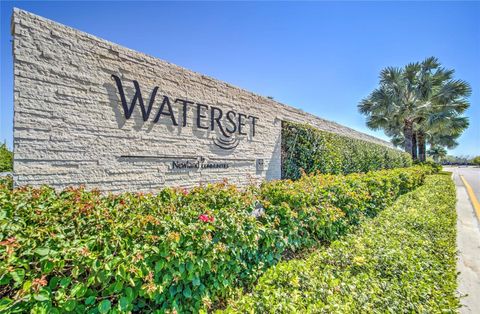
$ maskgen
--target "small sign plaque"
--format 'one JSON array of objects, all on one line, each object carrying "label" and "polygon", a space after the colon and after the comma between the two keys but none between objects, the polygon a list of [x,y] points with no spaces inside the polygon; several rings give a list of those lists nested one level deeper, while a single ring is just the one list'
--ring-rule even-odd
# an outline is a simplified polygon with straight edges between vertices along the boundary
[{"label": "small sign plaque", "polygon": [[264,159],[257,159],[256,162],[256,170],[259,171],[263,171],[264,169]]}]

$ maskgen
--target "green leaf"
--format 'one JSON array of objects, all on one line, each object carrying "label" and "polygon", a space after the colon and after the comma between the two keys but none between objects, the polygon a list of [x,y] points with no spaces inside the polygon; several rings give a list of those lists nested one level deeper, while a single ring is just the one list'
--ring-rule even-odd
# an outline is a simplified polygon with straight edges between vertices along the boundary
[{"label": "green leaf", "polygon": [[70,311],[69,312],[74,310],[77,305],[77,304],[76,300],[69,300],[64,303],[63,307],[66,311]]},{"label": "green leaf", "polygon": [[58,308],[52,307],[51,306],[48,310],[48,314],[59,314],[61,313]]},{"label": "green leaf", "polygon": [[125,297],[121,297],[118,304],[119,304],[119,309],[122,311],[126,311],[128,308],[130,304],[130,301]]},{"label": "green leaf", "polygon": [[187,298],[191,298],[192,293],[190,287],[187,286],[183,291],[183,295]]},{"label": "green leaf", "polygon": [[39,255],[41,256],[45,256],[49,254],[50,250],[49,248],[43,248],[42,247],[35,249],[34,252]]},{"label": "green leaf", "polygon": [[110,300],[106,299],[99,303],[98,307],[97,307],[100,313],[107,313],[110,309],[111,308],[111,304]]},{"label": "green leaf", "polygon": [[19,284],[23,281],[25,274],[25,270],[23,269],[16,269],[15,271],[11,272],[11,275],[14,281],[18,284]]},{"label": "green leaf", "polygon": [[86,305],[90,305],[94,303],[96,299],[96,297],[94,296],[90,296],[85,299],[85,303]]},{"label": "green leaf", "polygon": [[116,282],[114,286],[114,292],[118,293],[119,292],[123,289],[123,281],[120,280]]},{"label": "green leaf", "polygon": [[164,265],[164,261],[163,260],[161,261],[156,262],[155,267],[155,272],[157,273],[163,269]]},{"label": "green leaf", "polygon": [[60,279],[58,279],[60,278],[55,276],[50,279],[48,287],[51,289],[54,289],[57,285],[58,284]]},{"label": "green leaf", "polygon": [[200,283],[200,279],[197,277],[195,277],[192,282],[193,285],[195,286],[199,286],[201,282]]},{"label": "green leaf", "polygon": [[66,277],[60,280],[60,286],[64,288],[68,286],[70,284],[71,280],[71,279],[72,278]]},{"label": "green leaf", "polygon": [[176,294],[177,290],[176,292],[176,288],[173,284],[171,287],[170,285],[169,292],[171,297],[172,297]]},{"label": "green leaf", "polygon": [[35,300],[40,301],[46,301],[50,299],[50,297],[49,292],[45,290],[41,290],[41,291],[33,296]]},{"label": "green leaf", "polygon": [[50,273],[53,269],[54,267],[54,263],[52,261],[48,260],[47,260],[43,262],[42,267],[42,272],[46,274]]},{"label": "green leaf", "polygon": [[10,282],[11,278],[8,276],[2,276],[4,277],[0,278],[0,286],[2,285],[6,285]]},{"label": "green leaf", "polygon": [[131,287],[127,287],[126,289],[125,287],[125,293],[126,297],[130,300],[133,300],[134,297],[133,290]]},{"label": "green leaf", "polygon": [[1,299],[0,300],[0,311],[5,311],[13,302],[13,300],[6,297],[5,297]]},{"label": "green leaf", "polygon": [[192,272],[194,267],[193,268],[193,263],[189,262],[187,264],[187,270],[190,272]]},{"label": "green leaf", "polygon": [[24,291],[29,291],[32,283],[32,281],[28,280],[23,283],[23,287],[22,287]]},{"label": "green leaf", "polygon": [[84,296],[87,291],[87,287],[82,283],[78,283],[73,287],[71,291],[71,295],[74,297],[76,297],[80,298]]}]

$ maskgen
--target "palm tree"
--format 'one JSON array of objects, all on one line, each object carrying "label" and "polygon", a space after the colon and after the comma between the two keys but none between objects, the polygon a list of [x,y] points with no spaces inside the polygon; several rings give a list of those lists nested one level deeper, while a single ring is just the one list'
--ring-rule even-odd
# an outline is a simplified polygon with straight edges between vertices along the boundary
[{"label": "palm tree", "polygon": [[428,151],[428,155],[432,157],[433,157],[434,161],[438,163],[439,161],[447,156],[447,151],[444,147],[438,146],[432,146]]},{"label": "palm tree", "polygon": [[467,82],[453,79],[454,71],[442,68],[437,58],[431,57],[420,63],[411,63],[402,68],[389,67],[381,71],[380,78],[380,85],[366,98],[362,100],[358,106],[360,113],[367,115],[367,126],[373,129],[383,129],[386,135],[391,137],[393,143],[397,145],[403,143],[405,151],[410,153],[415,160],[417,156],[417,146],[419,161],[425,161],[425,151],[427,142],[432,143],[439,142],[434,138],[442,136],[442,144],[448,138],[454,141],[468,125],[468,121],[460,115],[470,106],[466,97],[470,96],[471,89]]},{"label": "palm tree", "polygon": [[425,139],[431,147],[440,146],[452,149],[458,145],[456,140],[460,137],[464,130],[468,128],[469,122],[467,117],[459,116],[453,112],[453,116],[448,116],[450,115],[444,113],[441,118],[436,117],[435,115],[431,115],[426,123],[425,130]]},{"label": "palm tree", "polygon": [[471,95],[471,89],[468,83],[460,80],[453,80],[454,71],[441,67],[436,58],[428,58],[422,64],[422,70],[419,74],[420,79],[420,90],[423,100],[422,108],[423,117],[418,120],[417,141],[420,161],[425,161],[425,157],[426,143],[428,138],[432,139],[436,136],[451,137],[453,140],[459,137],[468,126],[468,119],[461,116],[469,106],[469,101],[465,98]]},{"label": "palm tree", "polygon": [[401,68],[389,67],[382,70],[380,74],[380,86],[373,91],[368,97],[362,100],[358,107],[359,111],[363,114],[367,115],[367,126],[373,129],[384,129],[386,134],[392,136],[403,133],[405,151],[412,154],[413,146],[412,137],[413,139],[413,129],[414,123],[418,116],[416,112],[417,105],[411,82],[405,74],[405,70]]}]

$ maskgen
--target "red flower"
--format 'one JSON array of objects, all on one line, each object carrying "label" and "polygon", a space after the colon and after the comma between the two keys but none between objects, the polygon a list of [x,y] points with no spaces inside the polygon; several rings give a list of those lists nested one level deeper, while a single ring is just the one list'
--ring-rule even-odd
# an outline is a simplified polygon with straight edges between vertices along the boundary
[{"label": "red flower", "polygon": [[19,247],[20,247],[20,244],[15,241],[17,241],[15,237],[10,237],[5,240],[0,242],[1,247],[2,246],[6,246],[6,251],[9,255],[13,253],[14,252],[14,248]]},{"label": "red flower", "polygon": [[15,237],[10,237],[5,240],[0,242],[0,245],[8,246],[11,245],[15,245],[16,239]]},{"label": "red flower", "polygon": [[203,214],[199,216],[199,220],[203,221],[204,222],[214,222],[214,217],[212,216],[210,216],[206,214]]},{"label": "red flower", "polygon": [[183,188],[182,191],[183,195],[186,196],[187,196],[189,192],[188,191],[186,188]]},{"label": "red flower", "polygon": [[44,274],[41,278],[35,278],[32,283],[31,287],[36,291],[40,290],[42,286],[43,287],[46,286],[48,283]]}]

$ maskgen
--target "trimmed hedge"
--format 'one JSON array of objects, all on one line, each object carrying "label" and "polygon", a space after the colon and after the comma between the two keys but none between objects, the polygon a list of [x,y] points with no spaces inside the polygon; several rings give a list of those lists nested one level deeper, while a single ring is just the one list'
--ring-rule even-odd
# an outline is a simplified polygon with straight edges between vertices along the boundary
[{"label": "trimmed hedge", "polygon": [[293,251],[313,246],[319,242],[328,242],[334,240],[354,226],[365,216],[373,217],[381,210],[388,206],[399,196],[413,189],[422,184],[426,175],[435,171],[429,166],[417,166],[415,167],[375,171],[366,173],[343,175],[306,175],[297,181],[286,180],[274,181],[263,185],[260,192],[266,214],[260,221],[270,224],[274,224],[275,228],[281,230],[283,235],[288,238],[287,248]]},{"label": "trimmed hedge", "polygon": [[13,170],[13,152],[12,152],[7,148],[6,144],[2,144],[1,146],[0,144],[0,172],[9,172]]},{"label": "trimmed hedge", "polygon": [[333,243],[329,248],[318,250],[303,260],[293,260],[281,263],[273,267],[262,276],[253,291],[232,304],[225,312],[230,313],[360,313],[454,313],[459,307],[459,300],[456,294],[456,235],[455,188],[449,176],[436,175],[428,177],[425,185],[399,198],[394,205],[380,213],[378,217],[363,224],[357,232]]},{"label": "trimmed hedge", "polygon": [[[132,311],[149,312],[193,312],[211,308],[213,303],[228,297],[236,287],[251,285],[265,270],[278,262],[286,251],[306,248],[316,245],[320,241],[330,241],[337,238],[366,215],[374,215],[398,196],[420,185],[433,168],[426,166],[343,176],[321,175],[306,176],[295,182],[288,181],[268,182],[257,189],[252,187],[240,192],[233,186],[222,184],[195,188],[190,191],[178,189],[164,189],[157,194],[127,193],[119,195],[102,195],[96,191],[87,191],[82,188],[72,188],[59,192],[49,187],[35,188],[25,187],[11,190],[6,186],[0,187],[0,312],[58,312],[97,313]],[[256,208],[259,217],[255,218],[251,213]],[[258,209],[257,203],[262,204],[263,210]]]},{"label": "trimmed hedge", "polygon": [[327,174],[344,174],[402,167],[407,167],[412,165],[412,161],[410,155],[401,151],[381,145],[320,130],[308,125],[289,122],[282,122],[282,178],[295,179],[301,177],[302,172],[311,173],[319,172]]}]

